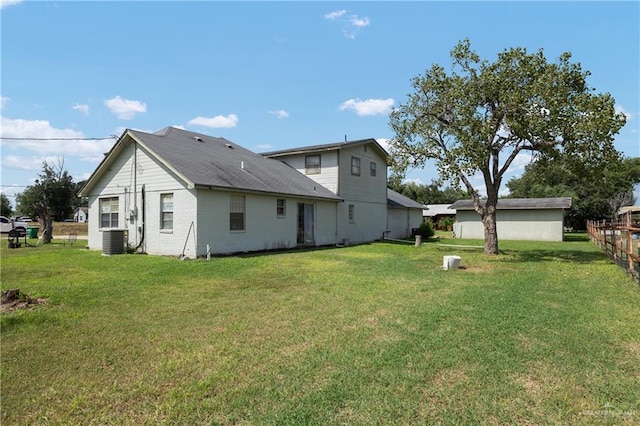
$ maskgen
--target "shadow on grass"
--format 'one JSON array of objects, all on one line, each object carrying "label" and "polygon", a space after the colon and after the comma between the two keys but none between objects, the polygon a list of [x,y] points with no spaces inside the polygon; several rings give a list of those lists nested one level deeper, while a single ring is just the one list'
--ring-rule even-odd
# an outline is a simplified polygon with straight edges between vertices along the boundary
[{"label": "shadow on grass", "polygon": [[587,233],[565,233],[564,236],[564,242],[584,242],[589,241],[589,237],[588,237]]},{"label": "shadow on grass", "polygon": [[608,261],[608,257],[604,253],[598,252],[587,252],[579,250],[542,250],[537,249],[533,250],[501,250],[501,253],[510,257],[504,261],[513,262],[547,262],[560,260],[575,263],[587,263],[597,261]]}]

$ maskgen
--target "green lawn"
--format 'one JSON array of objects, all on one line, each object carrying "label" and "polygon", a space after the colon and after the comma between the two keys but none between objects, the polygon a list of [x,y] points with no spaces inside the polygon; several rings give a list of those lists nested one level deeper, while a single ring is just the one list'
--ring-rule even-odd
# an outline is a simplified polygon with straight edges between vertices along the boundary
[{"label": "green lawn", "polygon": [[[172,258],[138,255],[105,256],[82,249],[83,241],[72,247],[57,244],[34,248],[0,249],[2,289],[17,288],[31,296],[46,298],[46,303],[30,309],[1,315],[1,424],[392,424],[640,424],[640,287],[582,236],[565,243],[500,242],[502,255],[487,258],[480,249],[441,246],[432,241],[421,245],[382,243],[310,251],[183,261]],[[442,271],[442,255],[460,254],[463,270]],[[443,239],[446,244],[482,245],[480,241]]]}]

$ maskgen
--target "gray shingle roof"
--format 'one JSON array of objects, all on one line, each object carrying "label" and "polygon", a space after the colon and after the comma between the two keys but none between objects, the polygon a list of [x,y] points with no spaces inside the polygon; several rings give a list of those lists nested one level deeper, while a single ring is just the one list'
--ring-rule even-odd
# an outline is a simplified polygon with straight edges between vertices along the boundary
[{"label": "gray shingle roof", "polygon": [[387,204],[389,207],[412,208],[418,209],[422,210],[425,206],[399,193],[388,188],[387,191]]},{"label": "gray shingle roof", "polygon": [[[570,208],[572,204],[572,200],[571,197],[556,197],[554,198],[507,198],[498,200],[496,208],[500,210],[533,209],[563,209]],[[459,200],[449,206],[450,209],[461,210],[474,210],[473,200]],[[484,204],[485,200],[481,200],[481,204]]]},{"label": "gray shingle roof", "polygon": [[379,150],[381,156],[386,159],[390,156],[385,149],[373,138],[365,139],[325,144],[300,147],[262,153],[263,156],[268,157],[276,157],[297,154],[317,152],[336,150],[359,145],[372,144]]},{"label": "gray shingle roof", "polygon": [[343,200],[326,188],[281,161],[267,158],[257,154],[223,138],[209,136],[171,127],[152,134],[134,130],[127,130],[119,143],[129,135],[139,142],[161,161],[180,175],[195,187],[205,187],[298,196],[302,197],[328,199],[338,201]]}]

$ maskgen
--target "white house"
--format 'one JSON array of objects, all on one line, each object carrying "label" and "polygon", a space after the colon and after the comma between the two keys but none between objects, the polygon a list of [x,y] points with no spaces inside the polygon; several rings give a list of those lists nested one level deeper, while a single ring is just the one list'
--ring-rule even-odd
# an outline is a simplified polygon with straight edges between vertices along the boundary
[{"label": "white house", "polygon": [[86,207],[77,207],[75,211],[74,210],[74,214],[73,218],[74,222],[80,222],[82,223],[87,222],[88,216],[88,208]]},{"label": "white house", "polygon": [[[259,155],[225,139],[169,127],[153,134],[127,129],[81,189],[80,195],[89,199],[89,249],[103,249],[114,241],[113,235],[122,235],[129,248],[150,254],[196,256],[292,248],[302,246],[319,246],[373,241],[381,238],[389,228],[388,210],[397,209],[387,197],[387,153],[374,139],[370,139],[275,152]],[[413,226],[416,217],[412,214],[399,230],[393,230],[399,236]],[[412,205],[403,209],[417,210],[417,206]]]},{"label": "white house", "polygon": [[[573,200],[569,197],[559,197],[555,198],[541,198],[499,199],[497,204],[496,221],[497,230],[499,239],[508,240],[562,241],[564,236],[564,210],[571,207]],[[484,239],[484,228],[479,214],[475,212],[472,200],[458,200],[449,207],[456,210],[456,219],[453,230],[457,238]]]},{"label": "white house", "polygon": [[265,157],[282,161],[304,175],[325,187],[344,201],[337,206],[337,239],[355,243],[367,242],[382,238],[383,234],[387,229],[387,152],[373,139],[360,140],[304,147],[263,153]]},{"label": "white house", "polygon": [[80,195],[89,199],[88,245],[90,249],[104,249],[112,234],[124,231],[126,242],[130,248],[150,254],[196,256],[231,253],[296,247],[336,244],[341,237],[338,233],[337,219],[343,208],[342,198],[282,162],[263,157],[226,140],[169,127],[152,134],[131,130],[126,130],[81,189]]}]

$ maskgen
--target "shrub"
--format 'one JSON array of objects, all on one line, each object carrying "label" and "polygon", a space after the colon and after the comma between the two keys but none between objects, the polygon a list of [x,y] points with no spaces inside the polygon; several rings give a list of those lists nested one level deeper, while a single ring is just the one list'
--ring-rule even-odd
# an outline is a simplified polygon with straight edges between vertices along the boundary
[{"label": "shrub", "polygon": [[433,225],[430,221],[423,221],[418,229],[418,234],[424,239],[430,238],[431,237],[435,235],[435,231]]},{"label": "shrub", "polygon": [[448,217],[442,217],[438,222],[438,228],[444,230],[451,230],[453,229],[453,225],[455,221],[454,218]]}]

